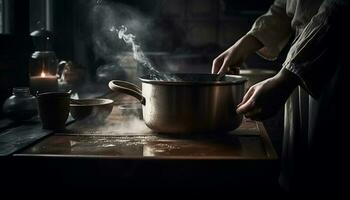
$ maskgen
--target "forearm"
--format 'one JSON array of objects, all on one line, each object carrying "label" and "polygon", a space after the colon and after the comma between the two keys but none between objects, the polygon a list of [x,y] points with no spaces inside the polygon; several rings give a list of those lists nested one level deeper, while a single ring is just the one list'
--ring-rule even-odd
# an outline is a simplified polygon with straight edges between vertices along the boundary
[{"label": "forearm", "polygon": [[277,75],[276,74],[274,78],[277,82],[277,83],[281,85],[281,87],[285,88],[285,92],[287,93],[291,93],[300,83],[300,79],[297,75],[290,71],[284,68],[282,68]]},{"label": "forearm", "polygon": [[263,47],[263,45],[257,38],[253,36],[248,34],[248,35],[243,36],[240,40],[241,40],[238,44],[240,48],[237,49],[241,49],[242,53],[242,55],[246,55],[246,57],[254,53]]}]

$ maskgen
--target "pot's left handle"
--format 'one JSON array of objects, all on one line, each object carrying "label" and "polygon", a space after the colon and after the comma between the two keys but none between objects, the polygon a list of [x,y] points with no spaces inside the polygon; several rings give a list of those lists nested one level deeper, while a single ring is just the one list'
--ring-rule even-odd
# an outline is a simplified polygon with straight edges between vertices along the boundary
[{"label": "pot's left handle", "polygon": [[113,80],[109,82],[109,88],[113,91],[122,93],[130,95],[138,99],[141,103],[141,104],[145,105],[145,99],[142,95],[141,89],[139,89],[139,87],[131,83],[124,81],[117,80]]}]

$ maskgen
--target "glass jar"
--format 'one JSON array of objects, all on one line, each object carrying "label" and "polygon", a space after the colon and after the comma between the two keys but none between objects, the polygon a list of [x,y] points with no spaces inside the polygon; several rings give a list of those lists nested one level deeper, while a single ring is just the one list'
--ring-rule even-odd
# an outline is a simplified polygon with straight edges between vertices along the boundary
[{"label": "glass jar", "polygon": [[60,65],[60,61],[56,56],[56,54],[52,46],[53,44],[53,33],[49,31],[44,29],[39,29],[41,30],[36,30],[31,33],[32,40],[34,45],[34,51],[30,58],[29,67],[30,89],[32,94],[47,92],[56,92],[59,88],[58,77],[59,79],[60,74],[58,74]]},{"label": "glass jar", "polygon": [[35,49],[31,56],[30,61],[30,66],[29,73],[31,77],[34,76],[48,76],[46,75],[56,76],[57,72],[58,60],[54,51],[52,47],[52,43],[53,36],[52,32],[51,32],[47,30],[42,29],[34,31],[31,34],[34,45],[34,49]]},{"label": "glass jar", "polygon": [[52,75],[56,76],[58,69],[58,60],[54,51],[35,51],[32,55],[30,61],[30,68],[29,73],[30,71],[30,76],[40,76],[43,74],[48,75]]},{"label": "glass jar", "polygon": [[15,121],[20,121],[27,120],[31,119],[38,114],[37,107],[37,102],[35,97],[30,94],[30,91],[28,87],[15,87],[17,88],[13,88],[13,95],[8,98],[5,102],[3,106],[3,110],[6,115],[6,116]]}]

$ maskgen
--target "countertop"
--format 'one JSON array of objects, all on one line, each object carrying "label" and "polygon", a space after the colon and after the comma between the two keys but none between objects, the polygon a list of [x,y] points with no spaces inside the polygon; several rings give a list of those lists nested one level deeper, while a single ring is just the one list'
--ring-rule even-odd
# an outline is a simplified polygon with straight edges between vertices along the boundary
[{"label": "countertop", "polygon": [[[79,121],[68,124],[66,132],[53,132],[1,159],[7,162],[1,166],[2,171],[7,170],[5,177],[10,183],[16,177],[24,180],[37,180],[65,186],[69,188],[101,188],[116,186],[123,188],[173,187],[220,188],[232,187],[241,188],[264,188],[268,185],[273,185],[277,183],[278,169],[278,158],[264,127],[262,123],[245,119],[239,128],[229,133],[215,133],[204,135],[165,135],[154,133],[146,127],[142,120],[136,117],[124,117],[120,115],[120,111],[116,105],[111,114],[103,124],[97,124],[87,121]],[[25,181],[20,184],[30,184]]]}]

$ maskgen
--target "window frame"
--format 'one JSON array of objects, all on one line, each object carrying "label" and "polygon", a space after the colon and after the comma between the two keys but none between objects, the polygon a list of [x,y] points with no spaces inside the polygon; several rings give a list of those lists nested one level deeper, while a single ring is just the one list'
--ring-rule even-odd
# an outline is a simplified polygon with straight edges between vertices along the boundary
[{"label": "window frame", "polygon": [[13,24],[11,20],[13,20],[13,1],[9,0],[0,0],[2,4],[1,11],[1,29],[0,34],[10,34],[13,29],[13,26],[10,25]]}]

